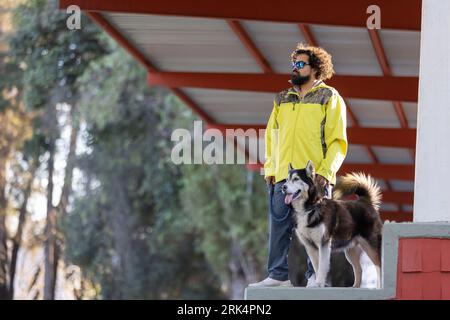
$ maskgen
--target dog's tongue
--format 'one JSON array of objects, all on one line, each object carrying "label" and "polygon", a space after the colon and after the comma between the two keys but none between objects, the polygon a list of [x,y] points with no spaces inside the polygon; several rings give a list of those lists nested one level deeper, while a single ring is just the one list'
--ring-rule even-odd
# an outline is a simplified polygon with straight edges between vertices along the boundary
[{"label": "dog's tongue", "polygon": [[293,197],[293,194],[287,194],[285,197],[285,204],[289,205],[292,201]]}]

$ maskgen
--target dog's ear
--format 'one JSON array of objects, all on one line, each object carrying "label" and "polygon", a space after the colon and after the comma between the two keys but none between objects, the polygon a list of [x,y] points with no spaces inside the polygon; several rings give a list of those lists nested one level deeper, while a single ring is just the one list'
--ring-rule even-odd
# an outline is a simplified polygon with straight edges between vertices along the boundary
[{"label": "dog's ear", "polygon": [[295,170],[294,169],[291,164],[292,163],[289,163],[288,168],[289,171]]},{"label": "dog's ear", "polygon": [[315,175],[315,170],[314,165],[311,160],[309,160],[306,167],[306,173],[309,178],[314,179]]}]

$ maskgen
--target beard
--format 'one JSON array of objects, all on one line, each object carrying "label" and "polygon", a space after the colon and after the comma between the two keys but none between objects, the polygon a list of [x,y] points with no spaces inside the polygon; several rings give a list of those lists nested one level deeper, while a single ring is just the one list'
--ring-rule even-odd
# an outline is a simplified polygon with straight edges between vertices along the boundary
[{"label": "beard", "polygon": [[291,81],[293,85],[301,86],[302,85],[306,83],[311,79],[311,75],[303,76],[302,76],[299,74],[292,73],[291,76]]}]

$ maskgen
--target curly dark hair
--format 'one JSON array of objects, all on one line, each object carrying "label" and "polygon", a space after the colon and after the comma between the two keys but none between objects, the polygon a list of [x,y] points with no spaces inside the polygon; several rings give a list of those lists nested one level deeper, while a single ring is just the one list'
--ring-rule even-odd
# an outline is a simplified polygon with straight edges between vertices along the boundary
[{"label": "curly dark hair", "polygon": [[323,48],[319,47],[310,46],[302,43],[298,43],[297,46],[292,53],[291,56],[292,61],[295,61],[296,57],[300,54],[304,54],[308,55],[309,59],[309,63],[311,67],[316,70],[316,75],[317,79],[322,80],[330,79],[335,72],[333,66],[332,60],[332,56],[326,51]]}]

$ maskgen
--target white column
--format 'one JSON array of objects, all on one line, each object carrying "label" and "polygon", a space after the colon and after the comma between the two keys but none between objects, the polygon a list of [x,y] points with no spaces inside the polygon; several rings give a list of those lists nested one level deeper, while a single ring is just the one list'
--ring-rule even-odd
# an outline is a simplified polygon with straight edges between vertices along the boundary
[{"label": "white column", "polygon": [[422,0],[422,15],[419,92],[417,127],[417,138],[415,172],[414,212],[414,222],[437,222],[450,221],[450,0]]}]

